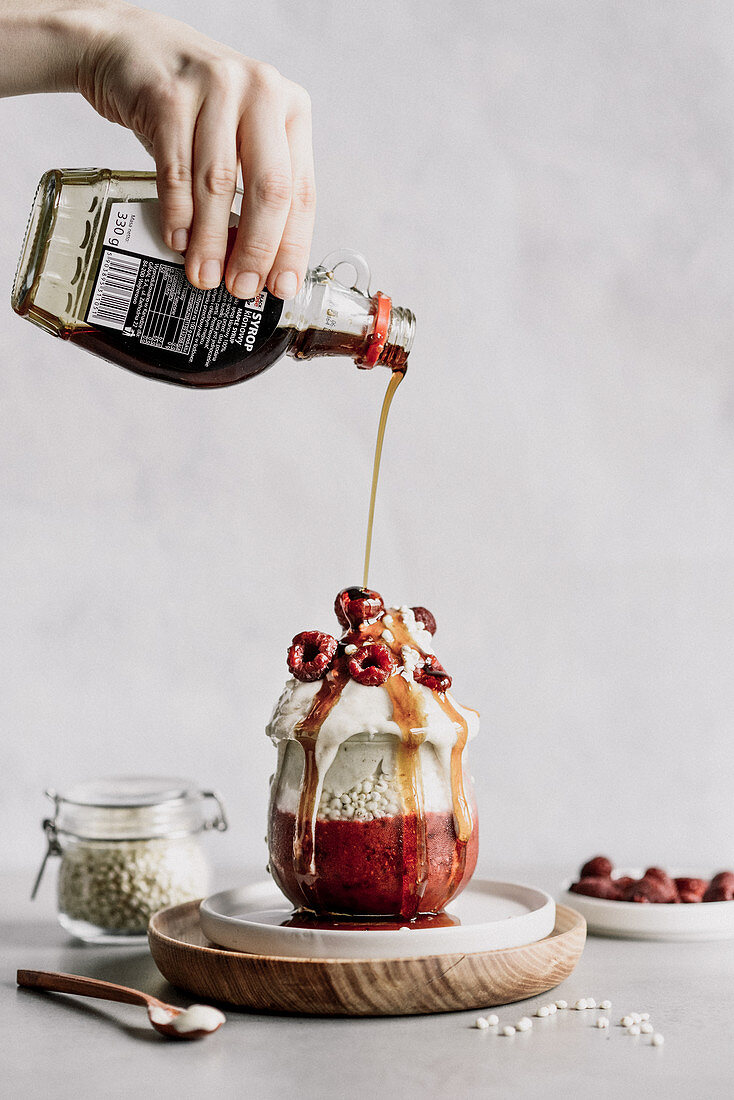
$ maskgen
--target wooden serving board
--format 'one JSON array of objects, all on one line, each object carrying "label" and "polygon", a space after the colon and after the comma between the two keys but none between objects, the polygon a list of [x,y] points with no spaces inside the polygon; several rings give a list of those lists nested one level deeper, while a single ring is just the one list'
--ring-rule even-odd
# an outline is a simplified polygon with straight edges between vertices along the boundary
[{"label": "wooden serving board", "polygon": [[151,952],[160,972],[173,985],[194,996],[259,1011],[277,1011],[303,1014],[364,1016],[421,1014],[489,1007],[524,999],[551,989],[569,976],[581,956],[586,938],[586,920],[572,908],[557,906],[555,930],[546,938],[526,946],[468,954],[456,953],[404,959],[338,959],[316,960],[242,953],[213,945],[202,935],[198,900],[160,911],[151,920],[148,933]]}]

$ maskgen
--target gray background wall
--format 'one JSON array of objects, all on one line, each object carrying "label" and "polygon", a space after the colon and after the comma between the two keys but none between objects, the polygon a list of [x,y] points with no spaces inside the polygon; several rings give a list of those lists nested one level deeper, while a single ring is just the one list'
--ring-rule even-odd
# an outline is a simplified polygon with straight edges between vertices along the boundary
[{"label": "gray background wall", "polygon": [[[492,4],[281,2],[255,4],[160,0],[154,5],[279,68],[313,94],[319,197],[313,261],[334,247],[356,247],[369,256],[376,286],[417,311],[419,329],[407,381],[397,396],[386,445],[371,581],[390,601],[427,604],[439,618],[438,652],[453,676],[456,698],[482,711],[483,729],[472,756],[481,807],[484,868],[535,858],[572,864],[602,848],[621,861],[731,866],[734,679],[734,241],[732,213],[733,43],[730,5],[706,0],[653,4],[630,0],[499,0]],[[348,362],[281,363],[260,379],[220,392],[192,393],[143,380],[63,345],[15,317],[6,302],[36,180],[51,165],[149,166],[133,136],[99,119],[80,97],[38,97],[0,103],[0,275],[5,291],[0,378],[2,681],[0,697],[2,864],[29,865],[40,855],[44,786],[109,772],[173,772],[222,788],[234,821],[211,849],[221,861],[264,863],[264,816],[274,753],[262,730],[285,677],[285,651],[292,634],[309,626],[332,630],[331,602],[338,588],[360,580],[372,447],[385,377],[358,373]]]}]

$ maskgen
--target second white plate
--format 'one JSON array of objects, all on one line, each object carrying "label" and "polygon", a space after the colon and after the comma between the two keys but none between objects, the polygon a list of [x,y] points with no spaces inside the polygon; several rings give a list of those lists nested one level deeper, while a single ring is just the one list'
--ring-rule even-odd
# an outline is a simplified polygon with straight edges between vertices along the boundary
[{"label": "second white plate", "polygon": [[[686,904],[644,904],[601,899],[571,892],[568,888],[574,880],[566,880],[558,899],[561,904],[570,906],[585,917],[589,933],[624,938],[670,941],[701,941],[734,938],[734,901],[711,902]],[[642,869],[615,869],[615,877],[622,875],[638,878],[643,874]],[[691,877],[707,877],[699,874]],[[676,874],[685,875],[685,871]]]},{"label": "second white plate", "polygon": [[316,959],[411,958],[458,952],[467,953],[522,946],[542,939],[553,931],[555,920],[555,902],[542,890],[518,884],[474,879],[447,911],[462,923],[449,927],[382,929],[327,929],[292,927],[286,924],[294,911],[272,881],[265,881],[216,894],[201,903],[200,922],[204,934],[215,944],[245,953]]}]

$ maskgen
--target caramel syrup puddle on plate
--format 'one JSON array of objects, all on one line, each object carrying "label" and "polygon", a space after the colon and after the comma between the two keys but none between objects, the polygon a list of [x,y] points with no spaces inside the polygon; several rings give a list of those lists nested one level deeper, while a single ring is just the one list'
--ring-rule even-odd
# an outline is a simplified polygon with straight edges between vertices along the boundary
[{"label": "caramel syrup puddle on plate", "polygon": [[420,914],[413,918],[403,920],[390,916],[383,918],[368,914],[361,919],[358,915],[342,916],[336,914],[332,916],[297,910],[280,922],[280,926],[308,929],[357,931],[439,928],[460,926],[461,922],[459,918],[444,911],[439,913]]}]

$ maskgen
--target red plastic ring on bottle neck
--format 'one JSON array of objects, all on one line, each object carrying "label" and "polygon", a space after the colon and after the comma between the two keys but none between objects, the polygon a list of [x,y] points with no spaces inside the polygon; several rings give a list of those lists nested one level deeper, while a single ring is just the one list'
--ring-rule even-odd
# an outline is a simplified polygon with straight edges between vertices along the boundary
[{"label": "red plastic ring on bottle neck", "polygon": [[363,369],[371,369],[378,361],[386,343],[392,306],[391,298],[378,292],[375,297],[377,304],[374,326],[369,345],[365,354],[357,365]]}]

